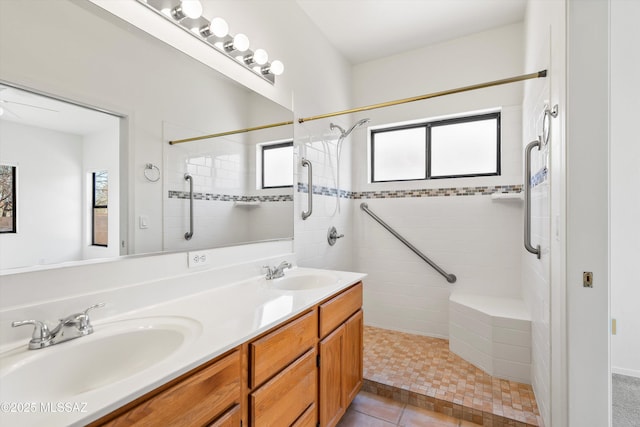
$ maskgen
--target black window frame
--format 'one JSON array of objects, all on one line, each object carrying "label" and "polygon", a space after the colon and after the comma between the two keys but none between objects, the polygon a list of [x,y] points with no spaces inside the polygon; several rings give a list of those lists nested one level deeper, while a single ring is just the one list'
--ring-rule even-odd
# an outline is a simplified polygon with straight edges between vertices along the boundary
[{"label": "black window frame", "polygon": [[108,198],[106,205],[96,205],[96,176],[98,173],[107,172],[107,181],[108,179],[108,171],[104,171],[92,172],[92,203],[91,210],[92,226],[92,230],[91,237],[92,235],[91,244],[93,246],[104,247],[108,247],[108,239],[106,244],[96,243],[95,238],[96,232],[95,228],[96,216],[96,209],[107,209],[108,213]]},{"label": "black window frame", "polygon": [[17,171],[17,166],[13,165],[1,165],[12,169],[11,170],[12,188],[11,187],[12,199],[12,229],[4,231],[0,230],[0,234],[17,234],[17,191],[16,193],[17,187],[16,183]]},{"label": "black window frame", "polygon": [[[293,177],[292,180],[292,185],[276,186],[265,186],[265,160],[264,155],[266,150],[281,148],[286,147],[293,147],[293,139],[291,141],[261,145],[261,183],[261,189],[268,189],[289,188],[293,188]],[[293,163],[293,156],[291,160]]]},{"label": "black window frame", "polygon": [[[414,181],[419,181],[441,179],[464,178],[495,176],[501,176],[501,112],[496,112],[446,119],[422,122],[412,124],[373,129],[370,132],[370,177],[371,183]],[[495,119],[497,128],[496,149],[496,172],[439,176],[431,176],[432,165],[431,146],[432,142],[431,131],[433,127],[478,121],[489,120]],[[425,178],[380,180],[375,180],[375,134],[417,128],[425,128],[425,148],[426,152],[425,163]]]}]

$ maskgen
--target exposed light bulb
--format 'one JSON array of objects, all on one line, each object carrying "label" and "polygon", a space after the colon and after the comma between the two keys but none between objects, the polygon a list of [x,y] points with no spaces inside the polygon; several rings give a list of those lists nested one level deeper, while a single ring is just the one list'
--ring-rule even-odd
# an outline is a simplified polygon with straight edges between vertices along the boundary
[{"label": "exposed light bulb", "polygon": [[273,74],[277,76],[282,74],[284,71],[284,66],[282,62],[278,60],[274,60],[271,64],[270,69],[269,71]]},{"label": "exposed light bulb", "polygon": [[196,19],[202,16],[203,8],[202,3],[198,0],[181,0],[181,8],[184,14],[188,17],[192,19]]},{"label": "exposed light bulb", "polygon": [[268,53],[263,49],[256,49],[254,53],[253,54],[253,62],[254,62],[259,65],[263,65],[267,63],[268,61]]},{"label": "exposed light bulb", "polygon": [[209,31],[215,36],[220,38],[224,37],[228,34],[229,30],[228,23],[224,19],[219,17],[215,17],[211,22],[209,27]]},{"label": "exposed light bulb", "polygon": [[240,52],[242,52],[246,51],[249,47],[249,40],[247,36],[241,33],[240,33],[233,37],[233,45],[234,49]]},{"label": "exposed light bulb", "polygon": [[202,16],[203,7],[200,0],[181,0],[178,6],[171,10],[171,15],[177,20],[181,20],[187,17],[192,19],[196,19]]}]

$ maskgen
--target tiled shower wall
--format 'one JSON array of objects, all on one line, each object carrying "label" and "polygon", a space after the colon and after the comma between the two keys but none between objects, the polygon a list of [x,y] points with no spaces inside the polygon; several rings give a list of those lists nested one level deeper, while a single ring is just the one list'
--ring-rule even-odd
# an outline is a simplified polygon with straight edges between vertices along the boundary
[{"label": "tiled shower wall", "polygon": [[494,200],[489,196],[476,195],[472,196],[411,197],[358,200],[367,203],[370,209],[447,272],[457,275],[457,283],[451,284],[360,209],[355,214],[355,225],[357,238],[356,263],[359,269],[369,274],[365,295],[366,323],[374,326],[438,337],[449,337],[449,295],[454,290],[478,294],[512,297],[520,297],[520,256],[519,252],[522,204],[518,199]]},{"label": "tiled shower wall", "polygon": [[[481,111],[501,111],[501,176],[383,183],[369,183],[367,134],[358,137],[353,146],[353,192],[360,199],[354,200],[355,269],[368,273],[364,294],[365,324],[445,338],[449,335],[448,307],[450,292],[459,291],[483,295],[521,297],[522,201],[518,199],[493,200],[489,193],[518,190],[522,183],[522,87],[518,84],[486,89],[361,113],[358,118],[369,117],[371,126],[468,114]],[[358,105],[411,96],[522,74],[522,25],[515,24],[431,46],[354,67],[355,97]],[[457,281],[452,285],[358,207],[362,202],[447,272],[457,275]]]},{"label": "tiled shower wall", "polygon": [[[350,171],[351,167],[351,135],[342,145],[340,164],[340,199],[336,199],[337,187],[337,157],[336,153],[338,136],[337,131],[330,131],[330,120],[320,120],[315,122],[306,123],[297,127],[295,157],[298,187],[296,189],[294,213],[296,228],[295,250],[298,263],[302,266],[343,270],[354,270],[352,259],[352,250],[355,237],[353,233],[352,221],[353,201],[345,197],[351,187]],[[309,187],[308,182],[308,168],[300,166],[302,158],[306,158],[312,163],[313,179],[313,214],[305,220],[301,220],[301,213],[308,210]],[[328,228],[335,226],[339,234],[344,234],[343,238],[338,239],[334,246],[330,246],[327,241]],[[335,122],[345,126],[340,120]]]}]

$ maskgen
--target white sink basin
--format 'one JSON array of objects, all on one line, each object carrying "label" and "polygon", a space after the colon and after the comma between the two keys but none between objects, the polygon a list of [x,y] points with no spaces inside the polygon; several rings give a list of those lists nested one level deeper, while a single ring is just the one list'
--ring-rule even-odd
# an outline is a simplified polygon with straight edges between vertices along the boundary
[{"label": "white sink basin", "polygon": [[0,356],[0,401],[58,401],[104,387],[135,375],[171,358],[176,353],[194,340],[201,332],[201,324],[194,320],[181,317],[162,317],[160,318],[142,318],[116,322],[94,326],[94,334],[38,350],[27,350],[25,346]]},{"label": "white sink basin", "polygon": [[270,284],[274,289],[283,290],[308,290],[315,289],[338,284],[339,280],[337,276],[329,273],[319,272],[311,272],[297,273],[295,270],[289,273],[285,272],[285,276],[281,278],[272,280]]}]

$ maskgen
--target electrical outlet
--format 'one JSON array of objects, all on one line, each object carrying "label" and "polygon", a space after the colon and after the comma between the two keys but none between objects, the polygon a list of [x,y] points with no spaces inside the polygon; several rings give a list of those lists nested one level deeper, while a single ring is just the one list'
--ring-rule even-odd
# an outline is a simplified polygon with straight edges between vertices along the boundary
[{"label": "electrical outlet", "polygon": [[209,256],[204,252],[188,252],[188,268],[201,267],[209,264]]}]

